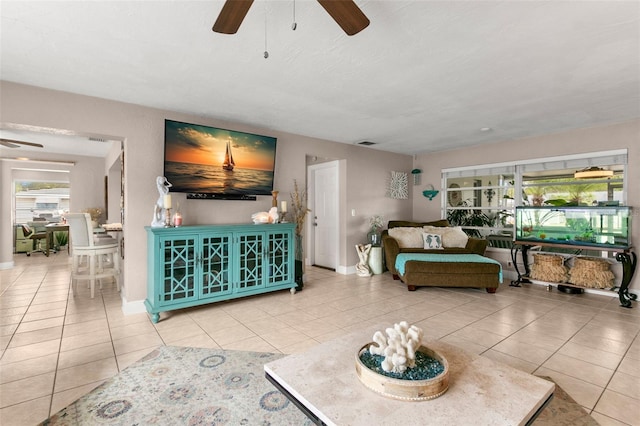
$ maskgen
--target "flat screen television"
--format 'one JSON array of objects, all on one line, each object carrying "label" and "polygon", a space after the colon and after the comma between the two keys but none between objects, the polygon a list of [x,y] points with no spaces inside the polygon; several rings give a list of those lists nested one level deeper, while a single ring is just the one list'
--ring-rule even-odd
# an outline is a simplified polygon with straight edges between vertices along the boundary
[{"label": "flat screen television", "polygon": [[175,192],[187,193],[187,198],[198,199],[224,199],[255,200],[257,195],[271,195],[273,188],[277,138],[170,120],[165,120],[165,138],[164,175],[171,184],[170,191]]}]

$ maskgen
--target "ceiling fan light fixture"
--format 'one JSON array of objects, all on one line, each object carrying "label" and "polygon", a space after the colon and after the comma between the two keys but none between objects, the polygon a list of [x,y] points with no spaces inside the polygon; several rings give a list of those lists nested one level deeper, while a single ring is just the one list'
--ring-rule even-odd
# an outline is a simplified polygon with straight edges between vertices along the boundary
[{"label": "ceiling fan light fixture", "polygon": [[605,178],[609,178],[615,173],[611,170],[606,170],[596,166],[591,167],[579,170],[574,173],[574,178],[577,179]]}]

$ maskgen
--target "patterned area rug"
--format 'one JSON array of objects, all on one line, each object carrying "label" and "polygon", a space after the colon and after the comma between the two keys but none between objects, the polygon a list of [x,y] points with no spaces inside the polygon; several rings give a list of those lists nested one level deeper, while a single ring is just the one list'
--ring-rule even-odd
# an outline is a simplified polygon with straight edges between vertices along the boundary
[{"label": "patterned area rug", "polygon": [[[152,352],[44,422],[40,426],[59,425],[232,425],[313,425],[311,421],[264,377],[264,364],[285,356],[280,354],[164,346]],[[555,397],[534,422],[534,426],[598,426],[585,410],[556,385]]]},{"label": "patterned area rug", "polygon": [[47,420],[41,425],[94,425],[99,424],[138,425],[312,425],[311,421],[264,377],[264,364],[284,356],[279,354],[162,346]]}]

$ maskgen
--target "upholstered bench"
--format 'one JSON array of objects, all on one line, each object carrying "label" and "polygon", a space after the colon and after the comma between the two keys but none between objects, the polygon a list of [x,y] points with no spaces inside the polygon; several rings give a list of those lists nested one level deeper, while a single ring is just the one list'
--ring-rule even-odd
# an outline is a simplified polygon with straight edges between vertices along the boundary
[{"label": "upholstered bench", "polygon": [[495,293],[502,280],[502,266],[498,261],[476,254],[442,254],[420,253],[399,253],[396,258],[395,268],[398,272],[401,280],[407,285],[409,291],[415,291],[417,286],[458,287],[485,288],[488,293]]}]

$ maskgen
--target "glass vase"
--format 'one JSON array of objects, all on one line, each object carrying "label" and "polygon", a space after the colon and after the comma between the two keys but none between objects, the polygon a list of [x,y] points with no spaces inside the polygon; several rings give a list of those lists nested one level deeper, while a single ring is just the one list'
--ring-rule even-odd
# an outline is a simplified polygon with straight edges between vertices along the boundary
[{"label": "glass vase", "polygon": [[381,239],[380,232],[374,229],[372,229],[368,232],[367,237],[367,239],[368,243],[372,245],[374,247],[379,247],[381,243]]}]

